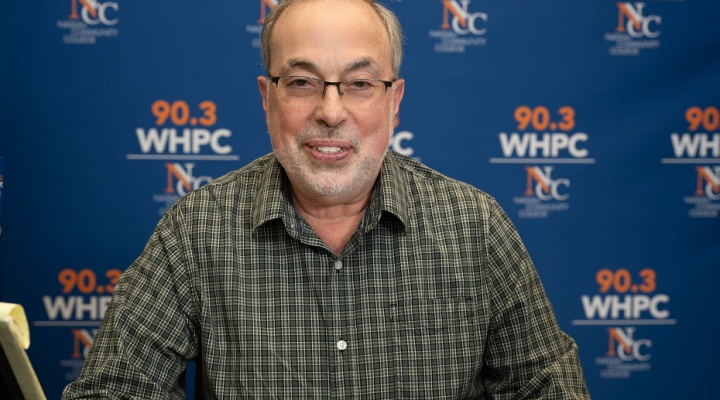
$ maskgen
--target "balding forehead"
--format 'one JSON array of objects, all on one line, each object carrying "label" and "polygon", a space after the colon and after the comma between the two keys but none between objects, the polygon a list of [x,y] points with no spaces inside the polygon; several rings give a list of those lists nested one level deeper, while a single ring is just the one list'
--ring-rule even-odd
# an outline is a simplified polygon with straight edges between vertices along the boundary
[{"label": "balding forehead", "polygon": [[[304,5],[320,3],[321,7],[338,12],[342,4],[353,4],[361,7],[365,7],[372,12],[365,15],[379,22],[382,30],[382,39],[386,42],[391,55],[391,63],[393,76],[397,78],[403,55],[402,47],[403,37],[399,22],[392,11],[374,0],[284,0],[277,4],[266,20],[261,37],[263,61],[268,72],[271,64],[271,47],[275,47],[273,43],[277,27],[287,23],[286,18],[305,18],[301,10]],[[294,14],[299,10],[301,14]],[[331,20],[332,16],[325,19]]]}]

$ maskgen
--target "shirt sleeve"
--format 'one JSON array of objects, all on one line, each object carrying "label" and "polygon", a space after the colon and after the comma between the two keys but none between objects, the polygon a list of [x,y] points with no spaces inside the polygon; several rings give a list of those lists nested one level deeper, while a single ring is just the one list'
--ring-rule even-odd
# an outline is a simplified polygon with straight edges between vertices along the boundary
[{"label": "shirt sleeve", "polygon": [[494,202],[488,228],[487,254],[488,258],[487,272],[491,285],[493,317],[489,331],[483,367],[478,377],[485,392],[491,399],[590,399],[575,342],[559,328],[554,312],[533,264],[515,228],[503,210]]},{"label": "shirt sleeve", "polygon": [[191,316],[191,297],[186,270],[187,257],[183,253],[184,241],[179,215],[169,213],[161,220],[140,256],[123,275],[116,285],[111,303],[93,343],[80,376],[64,390],[62,399],[123,399],[136,398],[169,399],[185,399],[184,374],[187,361],[197,356],[197,341]]}]

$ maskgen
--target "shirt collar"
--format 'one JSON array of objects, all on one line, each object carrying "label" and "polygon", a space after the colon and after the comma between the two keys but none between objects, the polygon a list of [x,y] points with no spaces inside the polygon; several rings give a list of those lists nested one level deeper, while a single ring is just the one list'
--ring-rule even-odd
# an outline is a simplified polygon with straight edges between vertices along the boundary
[{"label": "shirt collar", "polygon": [[266,157],[267,165],[263,173],[250,208],[252,228],[254,232],[259,227],[272,220],[279,219],[286,217],[294,216],[295,211],[291,201],[290,186],[288,179],[284,171],[276,157],[272,154]]},{"label": "shirt collar", "polygon": [[388,151],[386,155],[381,169],[379,178],[376,182],[371,200],[366,213],[364,231],[366,232],[374,228],[384,215],[392,216],[400,222],[404,229],[407,225],[407,215],[409,203],[407,189],[407,181],[393,152]]},{"label": "shirt collar", "polygon": [[[289,181],[284,170],[277,159],[273,156],[268,159],[269,164],[263,173],[253,202],[250,207],[252,227],[253,231],[268,222],[278,219],[282,219],[286,227],[292,231],[296,223],[297,214],[291,201]],[[398,220],[404,228],[407,224],[408,199],[407,194],[407,182],[393,153],[388,151],[384,159],[379,178],[375,184],[372,197],[364,218],[363,229],[366,232],[374,228],[380,220],[386,214]]]}]

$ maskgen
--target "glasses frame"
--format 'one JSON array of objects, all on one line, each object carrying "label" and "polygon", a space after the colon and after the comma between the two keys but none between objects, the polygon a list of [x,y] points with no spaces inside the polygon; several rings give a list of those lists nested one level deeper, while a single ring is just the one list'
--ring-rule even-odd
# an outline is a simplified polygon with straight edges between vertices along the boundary
[{"label": "glasses frame", "polygon": [[390,81],[368,78],[362,78],[338,81],[327,81],[317,78],[300,75],[292,75],[276,76],[268,75],[272,83],[276,84],[276,88],[279,88],[279,80],[285,78],[303,78],[309,80],[318,82],[324,84],[321,93],[321,99],[324,99],[327,86],[333,86],[337,87],[338,93],[342,100],[344,93],[341,89],[340,85],[347,82],[358,81],[369,81],[382,83],[384,86],[384,94],[391,87],[396,80]]}]

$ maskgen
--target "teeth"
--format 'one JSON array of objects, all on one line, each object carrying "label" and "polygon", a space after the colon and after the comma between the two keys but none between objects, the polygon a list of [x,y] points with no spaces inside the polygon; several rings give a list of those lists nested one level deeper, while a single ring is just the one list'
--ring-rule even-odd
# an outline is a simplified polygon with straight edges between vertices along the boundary
[{"label": "teeth", "polygon": [[315,150],[324,153],[329,154],[342,152],[343,150],[342,148],[338,147],[315,147]]}]

